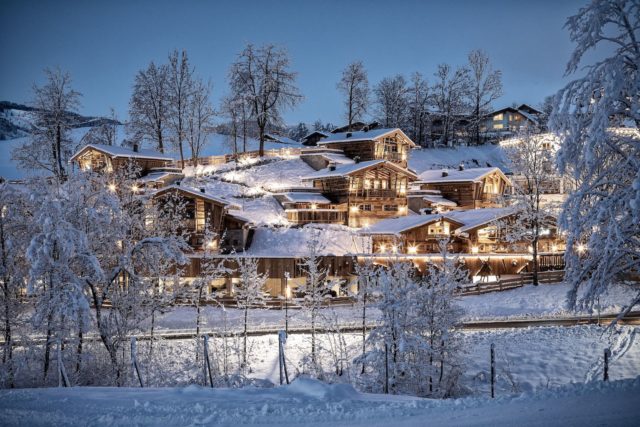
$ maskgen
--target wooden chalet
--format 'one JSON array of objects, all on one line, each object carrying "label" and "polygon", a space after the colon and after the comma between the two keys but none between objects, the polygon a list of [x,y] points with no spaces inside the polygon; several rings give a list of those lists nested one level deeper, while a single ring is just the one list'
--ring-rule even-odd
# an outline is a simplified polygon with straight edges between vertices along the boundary
[{"label": "wooden chalet", "polygon": [[[360,234],[371,237],[371,252],[378,254],[419,254],[438,253],[440,250],[438,242],[443,239],[450,240],[448,250],[453,253],[481,254],[492,253],[521,253],[526,254],[530,252],[530,241],[510,242],[506,240],[509,227],[514,221],[516,213],[512,208],[485,208],[460,211],[452,211],[441,214],[415,215],[383,220],[368,228],[361,230]],[[539,252],[556,252],[564,250],[564,241],[557,231],[555,226],[544,232],[539,242]]]},{"label": "wooden chalet", "polygon": [[98,172],[111,172],[126,167],[130,163],[134,163],[139,170],[140,175],[145,175],[155,170],[161,170],[164,168],[171,168],[173,159],[161,153],[150,150],[140,150],[136,144],[131,148],[98,144],[87,144],[79,150],[71,157],[70,162],[75,163],[83,170],[92,170]]},{"label": "wooden chalet", "polygon": [[360,161],[381,160],[386,160],[397,164],[406,169],[410,149],[416,146],[414,142],[399,128],[370,129],[366,127],[360,131],[352,131],[332,134],[316,143],[319,146],[342,150],[346,156],[352,159],[359,159]]},{"label": "wooden chalet", "polygon": [[[414,184],[421,190],[431,190],[439,193],[435,194],[457,204],[457,209],[473,209],[485,207],[496,207],[501,206],[501,198],[510,192],[511,182],[498,167],[486,168],[474,168],[466,169],[462,165],[456,170],[430,170],[423,172]],[[429,207],[425,203],[422,207]]]},{"label": "wooden chalet", "polygon": [[[439,240],[450,238],[454,230],[462,226],[463,224],[438,214],[429,215],[413,215],[383,220],[366,229],[361,230],[360,234],[371,237],[371,253],[384,254],[409,254],[440,253]],[[452,252],[459,252],[464,248],[454,243],[448,248]]]},{"label": "wooden chalet", "polygon": [[408,211],[406,194],[410,182],[418,178],[414,173],[394,163],[384,160],[372,160],[351,164],[329,167],[302,178],[303,181],[312,181],[314,188],[319,190],[331,203],[330,208],[347,210],[347,218],[346,225],[357,228],[369,226],[382,219],[406,215]]},{"label": "wooden chalet", "polygon": [[[238,209],[240,207],[226,200],[207,193],[204,189],[198,189],[182,186],[178,183],[160,189],[152,194],[152,200],[167,206],[173,206],[167,198],[178,196],[180,202],[185,203],[184,222],[184,231],[189,237],[188,243],[195,250],[209,249],[225,253],[233,251],[244,251],[249,243],[250,235],[249,221],[230,209]],[[210,241],[205,241],[205,232],[207,228],[216,236]]]},{"label": "wooden chalet", "polygon": [[277,194],[274,196],[282,206],[286,214],[288,222],[298,225],[302,225],[310,223],[319,223],[346,224],[348,217],[348,210],[346,206],[332,204],[330,200],[325,197],[321,194],[319,189],[307,189],[304,191],[289,191]]},{"label": "wooden chalet", "polygon": [[481,127],[481,132],[492,133],[517,132],[531,126],[537,126],[539,123],[539,117],[542,112],[526,104],[523,104],[518,107],[508,107],[496,110],[487,115]]},{"label": "wooden chalet", "polygon": [[328,137],[330,134],[326,132],[318,131],[313,131],[307,135],[302,138],[301,143],[306,146],[316,146],[318,142],[324,138]]}]

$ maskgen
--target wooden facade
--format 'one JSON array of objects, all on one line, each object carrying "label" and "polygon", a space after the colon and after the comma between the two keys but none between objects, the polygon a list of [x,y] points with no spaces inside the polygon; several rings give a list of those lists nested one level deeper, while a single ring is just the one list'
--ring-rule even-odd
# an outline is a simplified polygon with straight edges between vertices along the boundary
[{"label": "wooden facade", "polygon": [[502,198],[511,192],[511,184],[508,178],[497,168],[493,168],[494,170],[478,178],[468,179],[458,179],[453,172],[441,171],[441,176],[438,180],[422,181],[417,182],[421,190],[430,190],[437,191],[443,197],[454,202],[458,205],[456,209],[471,209],[493,207],[498,207],[502,205]]},{"label": "wooden facade", "polygon": [[171,167],[173,160],[161,154],[148,151],[138,151],[137,148],[133,149],[129,149],[122,147],[116,147],[104,146],[97,144],[91,144],[84,147],[71,157],[71,162],[76,163],[82,170],[90,170],[98,172],[111,172],[128,167],[131,162],[139,171],[140,176],[145,175],[154,170]]},{"label": "wooden facade", "polygon": [[[249,231],[246,220],[228,211],[232,204],[207,194],[203,191],[194,190],[174,185],[156,191],[153,195],[153,201],[160,204],[161,208],[166,206],[170,209],[175,209],[175,204],[181,202],[184,206],[183,231],[188,237],[188,243],[195,251],[206,249],[222,252],[246,249],[249,236]],[[205,241],[205,233],[206,229],[215,235],[210,241]],[[169,198],[177,198],[171,202]]]},{"label": "wooden facade", "polygon": [[332,149],[337,149],[342,150],[347,157],[354,159],[358,158],[360,161],[379,160],[386,160],[394,163],[406,169],[410,148],[415,147],[415,143],[399,129],[392,129],[385,133],[371,131],[371,138],[366,137],[367,132],[359,131],[357,136],[353,136],[354,140],[349,140],[354,134],[350,132],[345,132],[344,137],[338,138],[329,137],[325,140],[318,141],[318,145]]},{"label": "wooden facade", "polygon": [[349,168],[349,172],[339,176],[331,175],[317,178],[313,178],[313,186],[332,202],[331,208],[342,210],[346,209],[346,225],[357,228],[366,227],[382,219],[406,215],[408,211],[406,193],[410,182],[417,178],[413,173],[390,162],[375,162],[358,170],[357,164]]}]

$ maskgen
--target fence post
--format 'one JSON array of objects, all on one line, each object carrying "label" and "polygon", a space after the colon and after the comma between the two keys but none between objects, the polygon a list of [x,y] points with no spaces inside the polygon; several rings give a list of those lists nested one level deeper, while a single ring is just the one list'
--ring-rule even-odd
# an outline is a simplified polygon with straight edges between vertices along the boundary
[{"label": "fence post", "polygon": [[495,398],[495,346],[493,342],[490,347],[490,355],[491,377],[491,398]]},{"label": "fence post", "polygon": [[280,384],[283,385],[283,372],[284,374],[284,379],[288,385],[290,383],[286,362],[284,347],[287,339],[287,335],[285,331],[280,330],[278,334],[279,355],[280,377]]},{"label": "fence post", "polygon": [[389,393],[389,382],[388,361],[388,346],[385,342],[385,376],[384,393],[387,394]]},{"label": "fence post", "polygon": [[603,380],[608,382],[609,378],[609,361],[611,353],[609,348],[604,349],[604,376]]},{"label": "fence post", "polygon": [[209,356],[208,351],[208,335],[205,334],[203,337],[204,341],[204,364],[205,384],[206,386],[207,378],[207,374],[208,372],[209,384],[210,382],[210,387],[213,388],[213,383],[212,374]]},{"label": "fence post", "polygon": [[136,337],[131,336],[131,356],[132,364],[138,378],[141,389],[142,388],[144,387],[143,382],[141,377],[137,360],[137,358]]}]

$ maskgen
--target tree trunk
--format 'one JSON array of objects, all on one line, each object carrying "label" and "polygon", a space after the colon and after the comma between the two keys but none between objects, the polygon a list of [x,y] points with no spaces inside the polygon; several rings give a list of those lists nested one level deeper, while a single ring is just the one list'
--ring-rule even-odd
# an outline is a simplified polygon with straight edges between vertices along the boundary
[{"label": "tree trunk", "polygon": [[365,362],[364,360],[366,352],[366,298],[367,296],[366,291],[363,296],[363,300],[362,321],[362,366],[361,374],[364,374],[365,370]]},{"label": "tree trunk", "polygon": [[245,304],[244,315],[244,327],[243,348],[243,368],[246,369],[247,365],[247,338],[248,316],[248,304]]},{"label": "tree trunk", "polygon": [[97,291],[93,285],[94,284],[89,283],[92,294],[95,310],[96,324],[102,341],[108,353],[114,370],[116,374],[116,385],[120,387],[121,371],[117,359],[117,350],[105,330],[103,320],[102,318],[101,303],[98,298]]},{"label": "tree trunk", "polygon": [[82,319],[79,319],[78,328],[78,342],[76,354],[77,355],[75,372],[77,373],[80,371],[81,365],[83,346],[83,327],[84,327]]}]

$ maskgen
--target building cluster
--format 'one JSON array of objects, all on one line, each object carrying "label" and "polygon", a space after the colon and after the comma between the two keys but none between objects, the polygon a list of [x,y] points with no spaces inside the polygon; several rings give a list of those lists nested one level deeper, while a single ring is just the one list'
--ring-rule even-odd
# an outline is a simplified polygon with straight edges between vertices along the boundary
[{"label": "building cluster", "polygon": [[[381,263],[392,258],[402,257],[412,261],[418,269],[441,255],[441,241],[448,241],[448,251],[466,259],[471,275],[476,276],[485,271],[491,275],[516,274],[528,268],[531,248],[528,240],[515,241],[507,238],[519,212],[507,203],[513,182],[498,167],[466,168],[462,165],[453,169],[429,170],[419,175],[408,167],[408,159],[415,144],[401,129],[364,128],[328,134],[317,132],[316,147],[303,150],[299,157],[316,171],[300,179],[300,185],[279,189],[273,194],[293,227],[311,224],[338,224],[350,227],[368,243],[359,253],[329,257],[325,261],[336,277],[353,276],[356,263],[370,257]],[[205,249],[214,249],[222,256],[249,250],[255,228],[235,203],[199,188],[184,185],[182,171],[173,167],[173,159],[152,151],[90,144],[78,151],[72,159],[80,168],[109,172],[132,162],[136,164],[138,172],[137,185],[159,203],[168,195],[179,195],[185,202],[184,226],[189,232],[193,263],[186,274],[192,277],[198,274],[198,254]],[[282,293],[284,277],[295,279],[304,275],[296,266],[300,263],[293,255],[290,259],[263,259],[261,268],[269,273],[272,282],[268,287],[272,294]],[[543,231],[538,251],[549,258],[540,264],[549,268],[561,268],[564,245],[562,236],[555,227]],[[216,238],[205,241],[205,229],[215,233]]]}]

